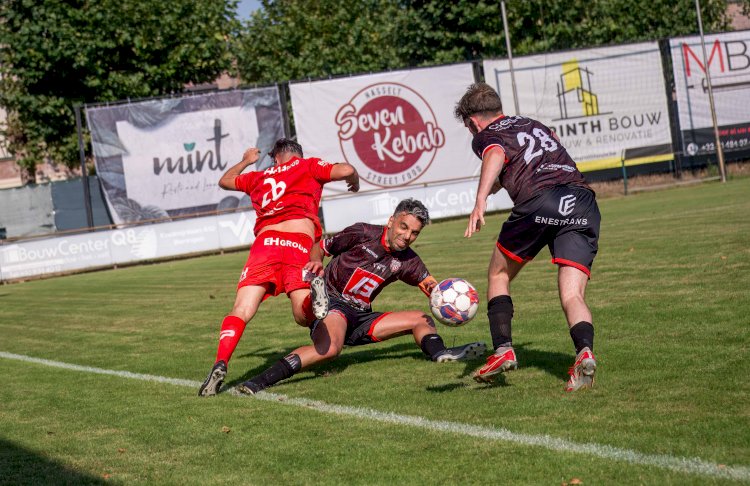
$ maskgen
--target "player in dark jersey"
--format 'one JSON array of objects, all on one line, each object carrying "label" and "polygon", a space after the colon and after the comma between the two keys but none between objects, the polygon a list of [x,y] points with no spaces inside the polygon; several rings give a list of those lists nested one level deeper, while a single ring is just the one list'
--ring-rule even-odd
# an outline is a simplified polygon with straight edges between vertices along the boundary
[{"label": "player in dark jersey", "polygon": [[510,294],[510,283],[527,262],[534,258],[544,246],[548,246],[554,263],[558,265],[558,283],[560,299],[577,355],[565,390],[572,391],[593,386],[596,363],[592,350],[594,335],[591,312],[585,302],[584,296],[593,261],[598,249],[600,214],[593,192],[554,132],[538,121],[521,116],[505,117],[499,95],[486,83],[471,85],[456,106],[455,115],[473,134],[472,150],[483,161],[475,204],[464,237],[470,237],[485,225],[486,197],[504,187],[508,192],[514,204],[511,214],[502,227],[490,264],[488,275],[488,316],[495,353],[488,358],[487,364],[473,374],[474,379],[481,382],[491,382],[497,374],[517,368],[517,359],[512,346],[511,331],[513,304]]},{"label": "player in dark jersey", "polygon": [[316,277],[311,283],[303,280],[303,268],[309,261],[310,250],[323,233],[318,217],[318,208],[324,184],[333,181],[344,180],[352,192],[358,191],[359,179],[356,170],[347,163],[332,164],[316,158],[303,158],[302,147],[293,140],[282,138],[277,141],[269,154],[276,164],[265,170],[242,173],[246,168],[259,160],[259,149],[249,148],[240,162],[227,170],[218,183],[223,189],[242,191],[249,195],[256,213],[255,233],[256,237],[241,275],[233,308],[222,322],[215,363],[198,392],[198,396],[212,396],[217,393],[227,373],[227,365],[249,321],[253,318],[262,302],[269,297],[285,292],[291,301],[295,322],[307,327],[316,319],[326,316],[328,300],[322,279]]},{"label": "player in dark jersey", "polygon": [[312,345],[299,347],[260,374],[243,383],[238,389],[245,393],[254,394],[312,365],[338,356],[344,345],[354,346],[368,344],[411,333],[416,343],[429,358],[437,362],[457,361],[482,356],[487,348],[483,343],[474,343],[446,349],[442,339],[437,333],[432,318],[422,311],[376,312],[372,310],[371,303],[386,285],[399,280],[418,287],[428,296],[437,283],[420,258],[410,247],[429,220],[428,211],[421,202],[407,198],[399,203],[386,226],[358,223],[346,228],[336,235],[322,240],[313,250],[307,269],[316,274],[323,272],[323,254],[334,257],[325,268],[326,287],[330,297],[329,314],[322,320],[317,320],[311,330]]}]

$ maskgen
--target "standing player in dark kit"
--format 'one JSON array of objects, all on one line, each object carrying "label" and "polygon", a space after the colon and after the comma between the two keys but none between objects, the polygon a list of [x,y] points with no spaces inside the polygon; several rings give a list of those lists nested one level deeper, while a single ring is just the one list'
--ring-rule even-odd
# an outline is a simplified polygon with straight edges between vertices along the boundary
[{"label": "standing player in dark kit", "polygon": [[584,296],[593,261],[598,249],[600,215],[594,193],[587,184],[572,159],[555,134],[541,122],[520,116],[505,117],[499,95],[486,83],[471,85],[456,106],[455,115],[473,134],[472,150],[483,161],[475,204],[464,237],[470,237],[485,224],[486,197],[504,186],[514,204],[511,214],[501,229],[488,271],[488,315],[495,353],[488,358],[487,363],[472,375],[479,382],[491,382],[496,374],[517,369],[517,358],[512,347],[511,328],[513,305],[510,295],[510,283],[527,262],[534,258],[544,246],[548,246],[554,263],[558,265],[558,285],[560,299],[577,355],[565,390],[572,391],[593,386],[596,363],[592,350],[594,335],[591,312],[585,302]]},{"label": "standing player in dark kit", "polygon": [[316,274],[323,272],[323,255],[334,256],[325,269],[326,288],[330,297],[329,314],[322,320],[316,321],[311,331],[312,345],[299,347],[260,374],[243,383],[238,389],[245,393],[254,394],[312,365],[338,356],[344,345],[354,346],[369,344],[411,333],[416,343],[431,360],[438,362],[457,361],[482,356],[487,348],[483,343],[474,343],[447,349],[437,332],[432,318],[422,311],[374,312],[371,307],[372,302],[384,287],[397,280],[419,287],[428,297],[437,284],[418,255],[410,247],[429,220],[428,211],[421,202],[408,198],[399,203],[386,226],[358,223],[346,228],[336,235],[323,240],[313,249],[307,269]]},{"label": "standing player in dark kit", "polygon": [[230,313],[223,319],[215,363],[199,390],[199,396],[211,396],[217,393],[227,373],[227,365],[248,323],[255,315],[262,301],[285,291],[291,301],[294,318],[299,325],[308,326],[316,319],[326,316],[328,300],[322,279],[318,277],[309,283],[303,279],[303,267],[309,262],[310,250],[322,235],[322,230],[318,217],[318,210],[323,185],[332,181],[345,180],[350,191],[358,192],[359,180],[356,170],[347,163],[333,164],[314,158],[303,158],[302,147],[295,141],[283,138],[277,141],[269,154],[276,164],[266,170],[242,173],[246,168],[259,160],[259,149],[249,148],[239,163],[228,169],[218,183],[223,189],[242,191],[249,195],[256,213],[255,233],[256,237],[238,283],[235,302]]}]

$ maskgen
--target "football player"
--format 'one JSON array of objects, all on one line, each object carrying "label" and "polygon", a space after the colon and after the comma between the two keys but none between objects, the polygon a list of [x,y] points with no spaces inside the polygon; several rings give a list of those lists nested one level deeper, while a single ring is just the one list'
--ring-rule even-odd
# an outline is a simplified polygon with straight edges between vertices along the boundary
[{"label": "football player", "polygon": [[226,171],[218,183],[223,189],[242,191],[249,195],[256,214],[255,239],[238,283],[236,297],[232,310],[222,321],[216,360],[208,376],[199,389],[198,396],[211,396],[217,393],[227,373],[227,365],[248,323],[255,315],[262,301],[285,291],[291,301],[294,318],[299,325],[308,326],[317,318],[322,318],[327,314],[328,300],[321,277],[309,282],[303,279],[303,267],[310,261],[310,250],[322,234],[318,211],[323,185],[331,181],[346,181],[349,191],[358,192],[360,179],[354,167],[345,163],[332,164],[316,158],[303,158],[302,147],[295,141],[283,138],[278,140],[269,154],[276,164],[265,170],[242,173],[246,168],[259,160],[259,151],[256,147],[247,149],[241,161]]},{"label": "football player", "polygon": [[594,330],[591,312],[585,302],[584,295],[598,245],[600,214],[593,192],[554,132],[538,121],[522,116],[504,116],[499,95],[486,83],[477,83],[469,87],[455,107],[455,115],[473,135],[472,150],[483,161],[474,208],[470,215],[465,235],[468,239],[485,225],[484,216],[487,196],[504,186],[514,204],[511,214],[502,227],[490,262],[488,276],[488,317],[495,353],[488,358],[487,363],[473,374],[474,379],[481,382],[492,381],[497,374],[517,368],[517,359],[512,345],[511,322],[514,313],[509,284],[528,261],[534,258],[544,246],[549,246],[553,263],[558,265],[558,283],[560,299],[577,355],[565,390],[572,391],[593,386],[596,363],[593,351]]},{"label": "football player", "polygon": [[263,372],[240,385],[239,390],[244,393],[254,394],[312,365],[338,356],[344,345],[353,346],[371,344],[409,333],[428,358],[436,362],[458,361],[482,356],[486,349],[485,343],[476,342],[448,349],[436,331],[433,319],[423,311],[376,312],[370,307],[378,294],[388,285],[398,280],[417,287],[429,296],[437,282],[418,255],[410,247],[429,220],[428,211],[422,203],[411,198],[400,202],[385,226],[358,223],[346,228],[336,235],[323,239],[314,248],[307,269],[314,274],[323,273],[323,255],[333,257],[324,270],[326,289],[330,299],[329,313],[324,319],[316,320],[311,329],[312,344],[297,348]]}]

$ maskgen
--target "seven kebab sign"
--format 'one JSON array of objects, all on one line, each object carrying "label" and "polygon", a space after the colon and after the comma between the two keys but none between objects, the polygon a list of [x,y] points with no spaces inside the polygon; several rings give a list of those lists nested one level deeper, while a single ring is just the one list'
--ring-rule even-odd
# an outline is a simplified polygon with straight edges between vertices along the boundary
[{"label": "seven kebab sign", "polygon": [[360,177],[375,186],[384,187],[402,186],[416,180],[423,175],[435,158],[437,151],[445,145],[446,137],[443,129],[439,126],[432,108],[420,94],[407,86],[393,82],[380,82],[361,89],[339,109],[335,117],[341,149],[346,161],[360,169]]}]

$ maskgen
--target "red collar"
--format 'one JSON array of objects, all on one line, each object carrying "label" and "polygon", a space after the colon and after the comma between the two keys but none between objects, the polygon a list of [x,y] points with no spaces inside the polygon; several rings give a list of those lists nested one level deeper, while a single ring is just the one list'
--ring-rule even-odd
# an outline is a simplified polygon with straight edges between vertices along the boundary
[{"label": "red collar", "polygon": [[381,237],[381,244],[387,252],[391,252],[392,251],[388,244],[386,235],[387,235],[388,226],[384,226],[383,233]]}]

